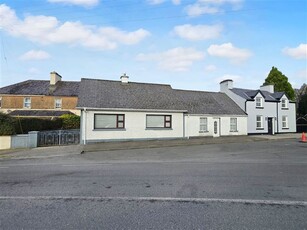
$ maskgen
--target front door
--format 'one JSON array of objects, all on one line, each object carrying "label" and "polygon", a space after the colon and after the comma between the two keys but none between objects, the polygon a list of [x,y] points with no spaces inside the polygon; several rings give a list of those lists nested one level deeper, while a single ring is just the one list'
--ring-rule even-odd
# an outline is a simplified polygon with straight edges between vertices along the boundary
[{"label": "front door", "polygon": [[272,118],[268,118],[268,133],[269,135],[273,135],[273,119]]},{"label": "front door", "polygon": [[213,137],[219,137],[220,135],[220,134],[219,119],[217,118],[218,119],[213,119]]}]

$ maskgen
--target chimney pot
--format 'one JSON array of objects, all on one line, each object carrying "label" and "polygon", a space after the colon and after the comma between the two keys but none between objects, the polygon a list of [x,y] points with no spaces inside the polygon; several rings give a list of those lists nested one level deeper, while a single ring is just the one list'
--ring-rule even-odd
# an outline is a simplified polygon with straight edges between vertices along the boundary
[{"label": "chimney pot", "polygon": [[120,78],[122,83],[125,84],[127,84],[129,82],[129,78],[126,74],[125,72]]}]

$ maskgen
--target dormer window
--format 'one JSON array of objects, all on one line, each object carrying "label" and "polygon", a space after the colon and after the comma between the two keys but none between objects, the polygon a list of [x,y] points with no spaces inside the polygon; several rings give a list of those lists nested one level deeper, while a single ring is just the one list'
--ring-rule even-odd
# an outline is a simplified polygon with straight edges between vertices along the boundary
[{"label": "dormer window", "polygon": [[283,109],[287,109],[288,108],[288,104],[286,99],[282,99],[281,102],[281,108]]},{"label": "dormer window", "polygon": [[256,97],[256,108],[263,108],[263,98],[261,97]]}]

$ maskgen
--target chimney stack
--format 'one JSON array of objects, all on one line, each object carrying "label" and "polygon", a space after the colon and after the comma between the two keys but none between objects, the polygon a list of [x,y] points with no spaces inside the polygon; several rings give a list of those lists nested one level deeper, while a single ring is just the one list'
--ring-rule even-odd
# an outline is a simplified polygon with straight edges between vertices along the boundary
[{"label": "chimney stack", "polygon": [[227,79],[220,82],[220,92],[224,92],[229,89],[232,89],[233,87],[233,80],[229,79]]},{"label": "chimney stack", "polygon": [[61,81],[62,78],[63,77],[56,72],[54,71],[50,73],[50,85],[56,85],[57,82]]},{"label": "chimney stack", "polygon": [[126,84],[128,84],[129,81],[128,80],[129,78],[126,74],[125,72],[120,78],[121,79],[121,83]]},{"label": "chimney stack", "polygon": [[264,85],[260,86],[260,88],[261,91],[266,91],[270,93],[274,93],[274,85]]}]

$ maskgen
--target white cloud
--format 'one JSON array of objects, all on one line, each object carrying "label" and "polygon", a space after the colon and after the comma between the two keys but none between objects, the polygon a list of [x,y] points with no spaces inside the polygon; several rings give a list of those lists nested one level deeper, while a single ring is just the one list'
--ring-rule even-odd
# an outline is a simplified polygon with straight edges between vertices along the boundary
[{"label": "white cloud", "polygon": [[137,56],[137,60],[142,61],[153,61],[157,62],[159,67],[166,70],[175,71],[187,71],[195,61],[198,61],[203,59],[205,55],[204,53],[196,50],[192,48],[186,48],[178,47],[159,53],[144,54],[140,54]]},{"label": "white cloud", "polygon": [[[161,4],[167,1],[165,0],[147,0],[148,3],[152,5],[156,5]],[[181,2],[181,0],[171,0],[171,2],[175,5],[179,5]]]},{"label": "white cloud", "polygon": [[98,5],[99,1],[100,0],[48,0],[48,2],[55,3],[62,3],[66,4],[77,5],[85,7],[91,7],[97,5]]},{"label": "white cloud", "polygon": [[151,34],[142,28],[135,31],[129,32],[121,30],[115,27],[100,27],[85,25],[80,22],[71,22],[69,21],[62,23],[54,17],[40,15],[38,16],[26,16],[23,21],[17,17],[14,11],[7,6],[3,4],[0,7],[0,27],[8,33],[17,37],[23,37],[34,42],[45,44],[54,44],[52,43],[60,44],[79,45],[102,50],[113,49],[117,47],[120,44],[130,45],[135,44],[141,41],[145,38]]},{"label": "white cloud", "polygon": [[243,49],[238,48],[233,46],[232,43],[225,43],[221,45],[212,45],[208,48],[208,52],[211,56],[215,56],[223,58],[227,58],[230,59],[231,62],[235,63],[239,63],[248,59],[252,54],[249,50]]},{"label": "white cloud", "polygon": [[194,26],[189,24],[185,24],[185,25],[176,26],[174,29],[175,34],[176,34],[180,37],[188,40],[195,41],[205,40],[212,39],[219,37],[221,32],[224,28],[220,25],[196,25]]},{"label": "white cloud", "polygon": [[27,52],[20,56],[20,59],[25,61],[34,60],[42,60],[49,59],[50,57],[49,53],[46,52],[42,50],[31,50]]},{"label": "white cloud", "polygon": [[307,44],[301,44],[297,47],[293,48],[289,48],[287,47],[283,49],[283,53],[287,55],[296,59],[306,59],[307,57]]},{"label": "white cloud", "polygon": [[224,5],[230,5],[234,11],[234,9],[238,9],[241,7],[243,0],[197,0],[194,4],[188,5],[185,10],[186,10],[187,14],[192,17],[196,17],[205,14],[215,14],[224,12]]},{"label": "white cloud", "polygon": [[209,65],[205,66],[205,71],[208,72],[212,72],[217,70],[217,67],[214,65]]}]

